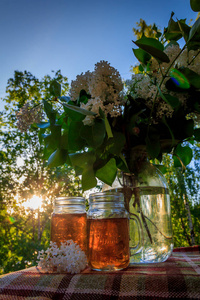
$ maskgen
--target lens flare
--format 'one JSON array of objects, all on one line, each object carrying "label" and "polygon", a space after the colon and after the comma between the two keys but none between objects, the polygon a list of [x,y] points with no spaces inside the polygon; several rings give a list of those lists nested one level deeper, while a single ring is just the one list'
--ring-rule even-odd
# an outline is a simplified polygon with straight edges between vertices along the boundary
[{"label": "lens flare", "polygon": [[9,223],[12,224],[16,221],[15,220],[12,216],[9,216],[8,219]]},{"label": "lens flare", "polygon": [[170,72],[170,76],[173,81],[175,84],[177,86],[183,89],[188,89],[190,88],[190,84],[186,77],[178,70],[176,69],[172,69]]}]

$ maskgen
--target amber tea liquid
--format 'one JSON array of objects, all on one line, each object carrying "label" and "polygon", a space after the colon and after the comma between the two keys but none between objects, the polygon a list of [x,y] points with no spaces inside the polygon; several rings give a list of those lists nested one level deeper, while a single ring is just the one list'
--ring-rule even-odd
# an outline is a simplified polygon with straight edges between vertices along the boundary
[{"label": "amber tea liquid", "polygon": [[88,219],[88,257],[89,265],[92,269],[109,271],[110,270],[119,270],[125,268],[129,265],[129,249],[128,218],[112,218],[104,219]]},{"label": "amber tea liquid", "polygon": [[70,214],[54,213],[52,214],[51,223],[51,241],[56,242],[59,247],[62,241],[73,239],[72,240],[76,243],[80,246],[80,247],[86,254],[87,246],[87,222],[86,213],[74,214]]}]

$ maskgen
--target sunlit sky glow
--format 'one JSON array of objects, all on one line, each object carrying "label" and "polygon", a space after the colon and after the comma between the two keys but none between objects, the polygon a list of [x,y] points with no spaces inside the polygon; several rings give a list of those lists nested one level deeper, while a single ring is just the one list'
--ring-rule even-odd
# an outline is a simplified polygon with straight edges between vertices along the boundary
[{"label": "sunlit sky glow", "polygon": [[[148,24],[156,23],[162,30],[167,24],[173,10],[175,13],[175,17],[179,18],[195,19],[197,14],[190,9],[189,0],[170,0],[166,1],[156,0],[142,0],[138,1],[134,0],[103,0],[99,1],[89,0],[82,1],[78,0],[69,1],[65,0],[0,0],[0,34],[1,38],[0,57],[0,97],[5,96],[5,89],[8,78],[13,77],[14,70],[24,71],[25,70],[29,71],[34,75],[40,78],[54,70],[61,69],[63,75],[67,76],[70,82],[79,74],[88,70],[93,70],[95,63],[101,60],[107,60],[114,67],[118,69],[123,79],[128,79],[131,77],[130,72],[130,66],[136,63],[132,50],[133,45],[132,41],[134,38],[132,29],[141,18],[145,19]],[[2,109],[2,100],[0,100],[0,109]]]},{"label": "sunlit sky glow", "polygon": [[39,208],[40,210],[41,208],[42,202],[42,198],[39,197],[35,195],[30,199],[29,199],[25,202],[22,203],[23,206],[27,209],[35,210]]}]

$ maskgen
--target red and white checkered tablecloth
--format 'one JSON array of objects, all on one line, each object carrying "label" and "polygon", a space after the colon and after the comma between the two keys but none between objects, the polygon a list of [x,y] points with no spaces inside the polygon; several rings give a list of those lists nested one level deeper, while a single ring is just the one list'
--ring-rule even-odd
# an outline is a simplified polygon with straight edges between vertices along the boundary
[{"label": "red and white checkered tablecloth", "polygon": [[125,299],[123,300],[144,299],[200,299],[200,246],[191,247],[175,249],[170,258],[164,263],[136,265],[128,268],[122,271],[112,272],[99,272],[88,269],[84,270],[81,274],[72,275],[70,274],[44,273],[39,269],[35,267],[20,271],[0,276],[0,300],[20,300],[24,299],[35,300],[47,300],[51,299],[60,300],[68,300],[66,299],[80,300],[84,299],[91,300]]}]

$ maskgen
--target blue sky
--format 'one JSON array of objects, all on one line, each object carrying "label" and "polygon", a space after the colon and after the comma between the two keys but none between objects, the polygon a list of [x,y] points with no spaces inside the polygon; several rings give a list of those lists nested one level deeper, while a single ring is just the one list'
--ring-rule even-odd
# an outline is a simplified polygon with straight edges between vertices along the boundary
[{"label": "blue sky", "polygon": [[[127,79],[131,77],[130,70],[130,66],[136,63],[132,50],[134,36],[131,28],[136,27],[136,22],[143,18],[149,24],[156,23],[161,30],[166,26],[173,10],[175,13],[175,17],[179,18],[195,19],[197,14],[191,10],[189,0],[157,0],[153,1],[149,0],[103,0],[99,1],[91,0],[75,0],[71,1],[65,0],[0,0],[0,35],[1,39],[0,56],[0,98],[5,95],[5,89],[8,78],[13,77],[14,70],[24,71],[25,69],[40,78],[54,70],[61,69],[62,74],[69,78],[69,83],[79,74],[88,70],[93,70],[95,63],[101,60],[107,60],[113,67],[117,68],[123,79]],[[0,109],[2,109],[2,100],[0,100]]]}]

